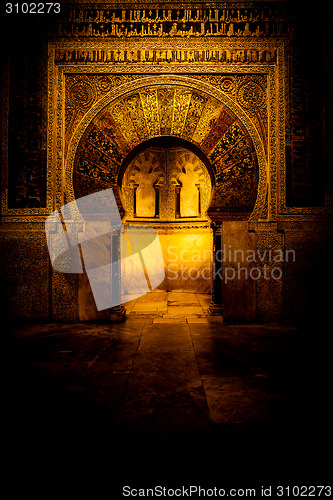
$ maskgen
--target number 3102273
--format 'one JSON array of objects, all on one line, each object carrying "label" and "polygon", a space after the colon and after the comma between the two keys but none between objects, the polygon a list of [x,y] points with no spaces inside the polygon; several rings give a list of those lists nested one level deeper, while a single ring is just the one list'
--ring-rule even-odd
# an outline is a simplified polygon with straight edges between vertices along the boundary
[{"label": "number 3102273", "polygon": [[56,13],[54,14],[60,13],[60,3],[50,3],[23,3],[22,4],[16,3],[6,3],[6,13],[9,14],[21,14],[19,13],[26,14],[47,14]]}]

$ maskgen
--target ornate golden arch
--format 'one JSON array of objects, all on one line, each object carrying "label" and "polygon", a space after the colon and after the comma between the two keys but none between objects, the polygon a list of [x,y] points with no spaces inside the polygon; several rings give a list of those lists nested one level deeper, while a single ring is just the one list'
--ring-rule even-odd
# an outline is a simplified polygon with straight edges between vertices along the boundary
[{"label": "ornate golden arch", "polygon": [[[258,165],[259,176],[256,201],[250,220],[257,220],[263,211],[266,197],[268,173],[264,145],[257,129],[245,111],[231,98],[222,91],[202,81],[190,77],[162,75],[163,76],[149,76],[124,84],[108,93],[87,111],[74,133],[69,144],[67,157],[65,165],[65,192],[67,201],[75,200],[73,177],[75,158],[78,148],[90,124],[107,109],[112,109],[112,119],[116,121],[124,140],[120,153],[125,156],[142,142],[155,137],[170,135],[184,139],[198,147],[211,161],[218,161],[218,142],[223,134],[218,127],[219,122],[223,130],[223,123],[237,123],[251,141]],[[148,99],[145,103],[141,96],[148,97],[155,92],[159,100],[163,100],[163,92],[178,93],[180,98],[176,101],[181,108],[176,109],[174,103],[165,108],[169,114],[169,123],[167,115],[155,116],[150,114]],[[263,93],[258,97],[265,103],[265,97]],[[215,142],[209,140],[216,134]]]}]

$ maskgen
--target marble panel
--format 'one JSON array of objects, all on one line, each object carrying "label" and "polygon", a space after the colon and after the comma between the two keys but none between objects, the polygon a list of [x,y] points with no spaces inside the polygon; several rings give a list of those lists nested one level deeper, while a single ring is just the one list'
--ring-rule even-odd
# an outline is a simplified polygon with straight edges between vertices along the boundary
[{"label": "marble panel", "polygon": [[[211,293],[211,282],[212,234],[210,228],[188,229],[184,231],[175,229],[165,230],[159,230],[159,236],[164,262],[166,278],[159,285],[156,290],[169,291],[186,291],[196,293],[207,294]],[[136,268],[126,269],[123,265],[121,282],[122,286],[122,293],[126,295],[133,287],[133,280],[143,279],[141,272],[136,273]],[[154,277],[160,270],[157,262],[155,271],[154,262],[152,261],[149,266],[149,276],[150,280],[154,281]],[[140,281],[137,286],[145,286],[145,283]],[[122,241],[122,246],[126,245],[126,241]],[[125,248],[122,253],[125,255]]]},{"label": "marble panel", "polygon": [[96,304],[92,293],[87,274],[85,273],[79,274],[78,300],[78,313],[80,321],[107,320],[110,316],[110,310],[108,309],[100,311],[97,310]]},{"label": "marble panel", "polygon": [[252,321],[255,317],[255,283],[250,274],[251,270],[256,264],[247,260],[249,250],[254,252],[255,248],[255,238],[254,234],[248,232],[247,222],[243,221],[227,221],[223,223],[223,233],[222,240],[223,244],[221,257],[222,263],[222,276],[223,274],[222,287],[223,315],[225,321]]},{"label": "marble panel", "polygon": [[187,291],[197,293],[211,293],[212,243],[212,236],[211,231],[208,227],[207,229],[187,229],[183,231],[175,230],[168,232],[168,234],[160,234],[160,239],[166,267],[166,280],[160,285],[169,291]]},{"label": "marble panel", "polygon": [[272,321],[281,321],[284,313],[283,309],[284,277],[284,272],[285,264],[283,260],[275,260],[280,254],[284,260],[284,235],[272,229],[267,231],[263,230],[256,231],[256,249],[258,257],[261,255],[260,263],[256,265],[263,270],[261,277],[256,282],[256,316],[258,320],[267,322]]}]

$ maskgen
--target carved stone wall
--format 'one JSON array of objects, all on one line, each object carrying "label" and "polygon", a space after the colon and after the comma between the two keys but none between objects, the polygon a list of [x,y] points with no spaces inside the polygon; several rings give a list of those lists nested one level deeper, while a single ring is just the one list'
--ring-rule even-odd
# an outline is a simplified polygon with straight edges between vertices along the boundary
[{"label": "carved stone wall", "polygon": [[321,29],[314,30],[313,18],[310,14],[310,9],[298,9],[296,4],[292,6],[290,14],[293,27],[290,34],[290,49],[289,53],[290,75],[290,104],[289,115],[290,119],[288,124],[286,142],[288,183],[287,184],[287,205],[303,207],[309,206],[314,207],[325,206],[325,198],[328,194],[325,190],[325,164],[329,170],[329,166],[325,143],[329,136],[326,121],[329,115],[327,99],[329,95],[328,87],[331,80],[329,74],[329,57],[325,53],[325,44],[329,45],[328,25],[322,19],[318,22],[322,24]]},{"label": "carved stone wall", "polygon": [[47,82],[45,70],[46,56],[46,50],[45,43],[37,36],[31,38],[23,45],[19,44],[17,40],[8,47],[8,59],[4,67],[3,78],[4,82],[3,109],[4,119],[7,126],[3,131],[2,139],[3,165],[8,168],[4,172],[7,185],[7,204],[9,209],[37,209],[46,207],[46,145],[47,137],[46,128]]},{"label": "carved stone wall", "polygon": [[[324,167],[328,160],[322,153],[325,146],[322,124],[326,97],[321,97],[320,88],[325,72],[322,51],[325,28],[312,37],[312,18],[306,8],[299,9],[290,2],[267,2],[254,4],[208,3],[203,6],[189,3],[180,5],[141,2],[137,6],[117,3],[98,6],[62,4],[61,13],[44,26],[39,19],[23,27],[40,36],[29,37],[30,42],[21,37],[21,26],[11,17],[8,21],[4,54],[3,91],[3,180],[2,215],[44,215],[52,209],[52,190],[58,190],[57,199],[61,203],[61,169],[72,134],[89,109],[108,93],[137,78],[139,74],[191,74],[228,95],[242,107],[259,133],[270,161],[272,194],[268,196],[268,211],[288,217],[298,213],[321,214],[330,211],[330,195],[324,188]],[[256,73],[255,81],[242,82],[245,73]],[[53,151],[55,141],[61,141],[61,151]],[[276,189],[275,174],[280,176],[280,187]],[[56,165],[56,187],[52,184]],[[273,129],[278,118],[279,132]],[[34,124],[30,127],[30,119],[33,115]],[[68,96],[63,110],[64,95]]]},{"label": "carved stone wall", "polygon": [[[328,27],[321,14],[315,18],[303,5],[301,10],[291,2],[221,3],[130,3],[125,0],[120,4],[61,4],[61,13],[46,22],[29,18],[30,25],[18,26],[13,16],[8,20],[2,46],[1,119],[2,163],[1,226],[4,283],[10,288],[8,308],[13,314],[37,318],[76,319],[78,315],[79,280],[77,276],[66,276],[51,272],[42,229],[45,217],[57,207],[80,196],[110,187],[114,188],[122,209],[117,186],[129,159],[146,141],[165,136],[174,137],[192,147],[209,166],[215,188],[208,215],[223,227],[224,238],[231,239],[238,233],[245,250],[250,245],[255,249],[296,247],[298,267],[291,263],[285,266],[282,282],[259,280],[252,284],[241,284],[250,304],[245,316],[266,321],[300,317],[304,308],[296,298],[299,278],[309,265],[308,248],[319,246],[326,248],[326,235],[331,217],[331,195],[329,183],[325,182],[325,168],[331,165],[329,141],[325,133],[329,123],[328,100],[330,92],[325,83],[324,42]],[[240,291],[229,287],[226,297],[231,318]],[[27,292],[29,287],[34,300],[29,302]],[[39,258],[33,264],[31,249]],[[300,281],[307,291],[306,280]]]},{"label": "carved stone wall", "polygon": [[36,320],[40,319],[45,320],[50,318],[50,305],[51,297],[49,289],[49,260],[43,224],[28,225],[17,223],[13,225],[2,224],[0,235],[1,239],[0,254],[1,298],[0,313],[2,317],[17,318],[27,318]]}]

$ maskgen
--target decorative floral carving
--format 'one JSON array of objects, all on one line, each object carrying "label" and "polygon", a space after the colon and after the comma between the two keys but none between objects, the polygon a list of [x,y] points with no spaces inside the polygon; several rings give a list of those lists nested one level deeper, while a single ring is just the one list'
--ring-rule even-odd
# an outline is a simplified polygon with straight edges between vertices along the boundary
[{"label": "decorative floral carving", "polygon": [[265,94],[263,89],[257,81],[252,80],[248,80],[239,87],[237,94],[237,98],[239,102],[244,108],[249,109],[254,109],[263,107],[265,103]]},{"label": "decorative floral carving", "polygon": [[225,76],[227,77],[222,77],[220,82],[219,85],[222,91],[233,95],[235,91],[236,87],[236,81],[234,77],[230,76]]},{"label": "decorative floral carving", "polygon": [[103,93],[108,92],[113,88],[114,84],[112,77],[113,76],[106,75],[102,75],[97,79],[96,83],[98,90]]},{"label": "decorative floral carving", "polygon": [[86,81],[81,80],[81,81],[74,82],[72,86],[68,90],[68,101],[73,107],[77,107],[85,109],[89,108],[93,103],[96,97],[96,93],[93,85]]}]

